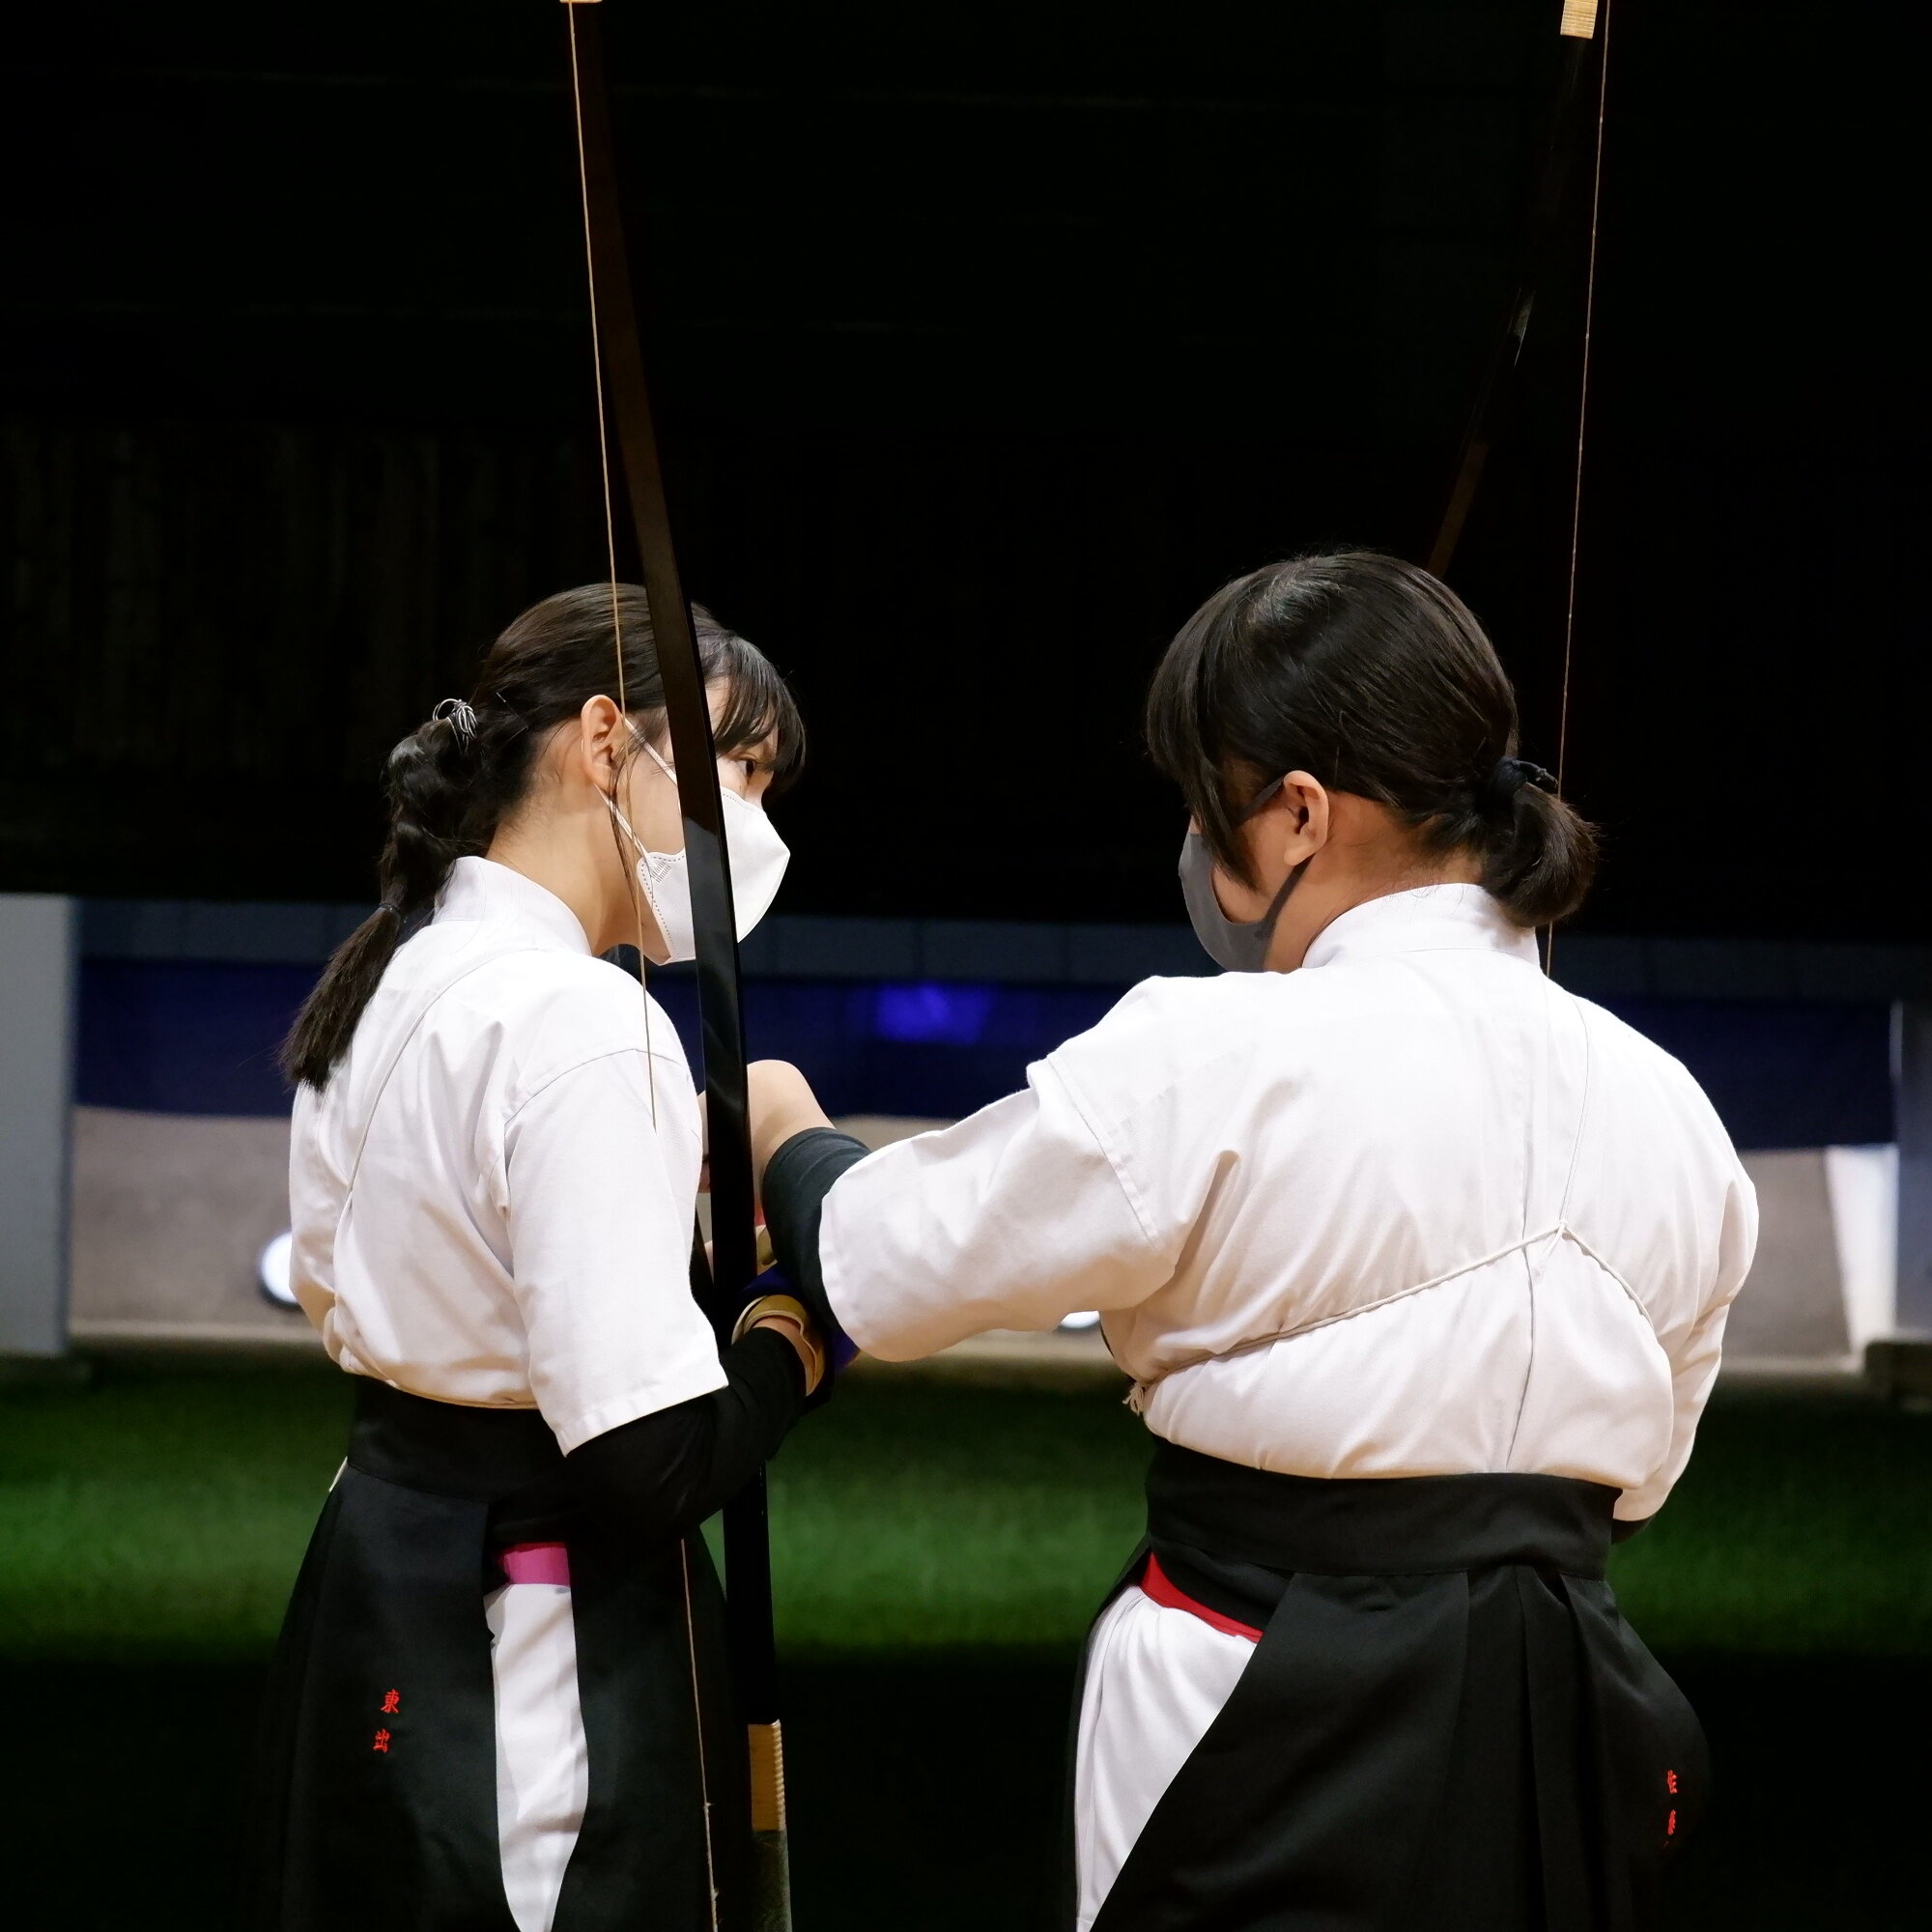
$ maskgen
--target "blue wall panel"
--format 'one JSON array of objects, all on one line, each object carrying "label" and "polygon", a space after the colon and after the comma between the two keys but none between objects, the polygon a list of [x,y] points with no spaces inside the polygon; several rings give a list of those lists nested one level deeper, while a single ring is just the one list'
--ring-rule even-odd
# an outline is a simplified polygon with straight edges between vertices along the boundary
[{"label": "blue wall panel", "polygon": [[1707,1092],[1737,1146],[1747,1151],[1882,1144],[1894,1139],[1889,1005],[1873,1003],[1819,1004],[1767,1001],[1659,1000],[1605,1002],[1610,1009],[1684,1063]]},{"label": "blue wall panel", "polygon": [[290,1096],[275,1064],[278,1046],[318,974],[314,965],[131,959],[84,960],[81,971],[75,1099],[82,1105],[197,1115],[264,1116],[287,1114]]},{"label": "blue wall panel", "polygon": [[[1115,988],[959,982],[755,980],[746,985],[746,1028],[753,1056],[790,1059],[805,1068],[830,1111],[954,1118],[1020,1087],[1029,1063],[1099,1019],[1119,996]],[[289,1097],[274,1065],[277,1046],[316,974],[313,965],[113,958],[89,960],[82,966],[77,1096],[83,1104],[190,1114],[269,1116],[286,1113]],[[1876,1003],[1614,1001],[1612,1009],[1684,1061],[1708,1091],[1739,1146],[1755,1150],[1885,1142],[1892,1137],[1888,1006]],[[693,1054],[696,1048],[696,994],[688,974],[666,973],[652,982]]]}]

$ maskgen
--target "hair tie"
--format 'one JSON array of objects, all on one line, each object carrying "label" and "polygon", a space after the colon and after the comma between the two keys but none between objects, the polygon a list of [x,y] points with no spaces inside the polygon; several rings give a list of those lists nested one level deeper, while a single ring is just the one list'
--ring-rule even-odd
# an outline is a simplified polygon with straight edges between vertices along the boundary
[{"label": "hair tie", "polygon": [[433,709],[431,716],[433,722],[441,722],[449,725],[460,743],[467,748],[474,740],[477,729],[477,715],[472,705],[465,698],[451,697],[440,701]]},{"label": "hair tie", "polygon": [[1553,794],[1557,788],[1557,781],[1549,771],[1530,761],[1507,756],[1498,760],[1482,788],[1478,808],[1485,810],[1508,809],[1519,791],[1526,784],[1533,784]]}]

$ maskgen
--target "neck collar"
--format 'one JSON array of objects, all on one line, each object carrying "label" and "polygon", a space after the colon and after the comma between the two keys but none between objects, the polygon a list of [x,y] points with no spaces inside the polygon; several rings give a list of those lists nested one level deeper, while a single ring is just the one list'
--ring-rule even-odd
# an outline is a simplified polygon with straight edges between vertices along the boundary
[{"label": "neck collar", "polygon": [[1411,952],[1449,951],[1492,952],[1538,965],[1535,934],[1510,921],[1499,902],[1479,885],[1463,883],[1440,883],[1383,895],[1355,906],[1332,921],[1312,942],[1302,962],[1305,969],[1350,960]]},{"label": "neck collar", "polygon": [[512,922],[552,944],[584,954],[591,952],[586,934],[577,916],[560,898],[521,872],[479,856],[459,857],[438,901],[435,921]]}]

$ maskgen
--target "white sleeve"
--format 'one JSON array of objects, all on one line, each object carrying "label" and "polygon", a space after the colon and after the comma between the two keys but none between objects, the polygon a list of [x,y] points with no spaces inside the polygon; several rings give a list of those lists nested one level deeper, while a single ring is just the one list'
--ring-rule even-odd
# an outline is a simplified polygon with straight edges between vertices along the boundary
[{"label": "white sleeve", "polygon": [[1029,1087],[949,1128],[887,1146],[844,1173],[826,1196],[820,1227],[820,1258],[825,1286],[838,1319],[863,1350],[888,1360],[916,1359],[987,1328],[1045,1329],[1075,1309],[1120,1310],[1137,1304],[1158,1289],[1173,1273],[1115,1166],[1051,1062],[1030,1068]]},{"label": "white sleeve", "polygon": [[696,1120],[661,1118],[655,1128],[644,1055],[625,1049],[593,1058],[549,1080],[512,1115],[504,1138],[504,1168],[515,1293],[526,1324],[531,1391],[565,1452],[619,1425],[726,1385],[710,1326],[696,1306],[689,1288],[693,1202],[675,1200],[658,1135],[698,1135]]},{"label": "white sleeve", "polygon": [[1638,1521],[1657,1514],[1688,1464],[1693,1448],[1696,1431],[1719,1368],[1722,1341],[1729,1310],[1749,1270],[1757,1240],[1756,1194],[1748,1178],[1733,1158],[1734,1176],[1725,1203],[1713,1292],[1695,1318],[1679,1331],[1661,1334],[1672,1370],[1673,1426],[1668,1457],[1640,1487],[1624,1492],[1613,1513],[1622,1520]]}]

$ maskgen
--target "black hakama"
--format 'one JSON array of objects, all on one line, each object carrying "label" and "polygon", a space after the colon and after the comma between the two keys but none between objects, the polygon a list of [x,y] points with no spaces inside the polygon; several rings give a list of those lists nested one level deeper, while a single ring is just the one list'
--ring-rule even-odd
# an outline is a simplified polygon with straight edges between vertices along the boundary
[{"label": "black hakama", "polygon": [[554,1932],[740,1932],[748,1925],[750,1828],[746,1733],[733,1708],[724,1646],[722,1595],[701,1537],[652,1545],[601,1535],[573,1497],[571,1476],[548,1424],[533,1410],[495,1410],[435,1403],[360,1378],[348,1459],[315,1530],[286,1619],[270,1687],[255,1932],[516,1932],[502,1886],[497,1817],[495,1695],[485,1593],[497,1581],[490,1552],[520,1542],[554,1540],[568,1545],[588,1801],[557,1905]]},{"label": "black hakama", "polygon": [[1634,1932],[1653,1923],[1656,1882],[1705,1801],[1708,1756],[1700,1728],[1684,1696],[1623,1620],[1604,1576],[1617,1490],[1543,1474],[1321,1480],[1262,1472],[1161,1442],[1149,1480],[1149,1539],[1121,1586],[1139,1577],[1150,1549],[1174,1586],[1213,1611],[1263,1632],[1232,1695],[1156,1805],[1093,1923],[1093,1932]]}]

